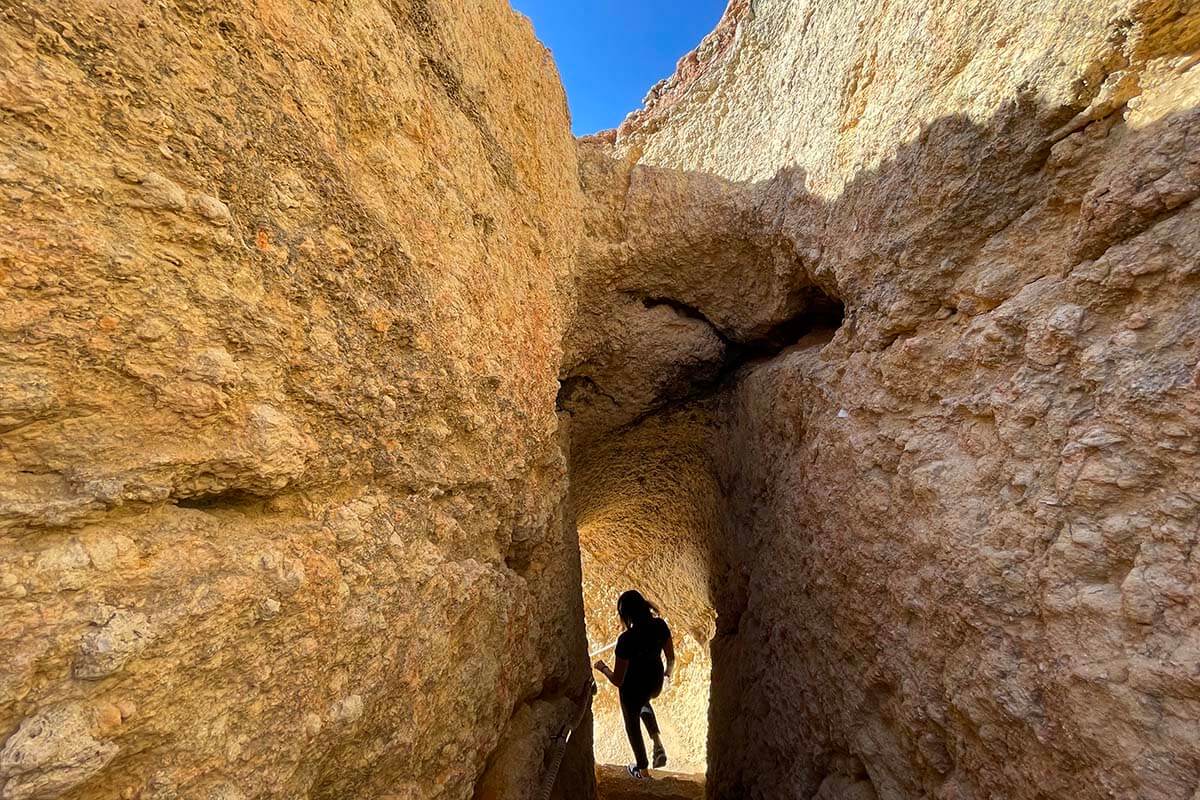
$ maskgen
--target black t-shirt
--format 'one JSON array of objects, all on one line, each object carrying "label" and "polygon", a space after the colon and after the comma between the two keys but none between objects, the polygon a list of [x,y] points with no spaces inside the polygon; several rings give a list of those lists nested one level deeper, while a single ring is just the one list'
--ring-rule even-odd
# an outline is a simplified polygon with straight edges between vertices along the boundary
[{"label": "black t-shirt", "polygon": [[662,654],[670,635],[669,627],[663,619],[657,618],[635,625],[620,635],[617,641],[615,654],[618,659],[626,659],[629,664],[621,690],[630,692],[651,694],[661,691],[664,673]]}]

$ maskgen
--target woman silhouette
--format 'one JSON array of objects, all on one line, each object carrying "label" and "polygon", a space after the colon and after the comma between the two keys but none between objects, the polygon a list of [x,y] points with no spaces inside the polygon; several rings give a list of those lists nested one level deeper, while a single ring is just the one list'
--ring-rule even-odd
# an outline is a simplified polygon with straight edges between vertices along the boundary
[{"label": "woman silhouette", "polygon": [[[660,769],[667,764],[667,756],[661,740],[660,731],[651,703],[669,684],[674,665],[674,652],[670,629],[658,613],[658,609],[634,589],[623,593],[618,600],[617,613],[625,629],[616,642],[615,668],[611,669],[601,660],[594,665],[618,690],[625,728],[636,761],[627,768],[631,776],[638,779],[648,777],[643,773],[649,766],[640,722],[644,722],[654,743],[653,766]],[[666,657],[665,670],[663,663],[664,652]]]}]

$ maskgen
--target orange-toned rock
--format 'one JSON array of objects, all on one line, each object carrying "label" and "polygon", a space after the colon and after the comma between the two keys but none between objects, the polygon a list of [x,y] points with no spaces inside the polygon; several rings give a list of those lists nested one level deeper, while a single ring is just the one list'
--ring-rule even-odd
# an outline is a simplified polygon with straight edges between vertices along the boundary
[{"label": "orange-toned rock", "polygon": [[[409,798],[467,798],[508,737],[524,737],[520,757],[507,760],[503,782],[523,788],[539,782],[545,754],[587,676],[575,536],[563,509],[565,464],[556,435],[555,398],[579,218],[576,159],[562,89],[545,50],[503,0],[327,3],[108,4],[9,3],[0,14],[0,755],[0,798],[370,798],[405,787]],[[562,781],[586,793],[592,777],[582,736]],[[532,703],[535,724],[506,729]]]}]

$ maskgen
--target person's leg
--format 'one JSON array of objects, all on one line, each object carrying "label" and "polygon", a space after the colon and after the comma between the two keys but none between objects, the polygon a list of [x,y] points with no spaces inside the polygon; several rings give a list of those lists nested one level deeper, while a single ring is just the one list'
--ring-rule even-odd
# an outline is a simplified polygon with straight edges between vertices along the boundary
[{"label": "person's leg", "polygon": [[633,751],[637,768],[643,770],[649,767],[645,744],[641,729],[640,713],[642,706],[646,704],[642,698],[631,698],[623,694],[620,698],[626,733]]},{"label": "person's leg", "polygon": [[642,707],[640,711],[641,719],[650,735],[656,742],[659,739],[660,731],[655,714],[650,702],[646,702]]},{"label": "person's leg", "polygon": [[640,716],[647,729],[654,744],[653,755],[653,766],[658,769],[667,765],[667,756],[661,738],[660,729],[651,703],[647,701],[641,708]]}]

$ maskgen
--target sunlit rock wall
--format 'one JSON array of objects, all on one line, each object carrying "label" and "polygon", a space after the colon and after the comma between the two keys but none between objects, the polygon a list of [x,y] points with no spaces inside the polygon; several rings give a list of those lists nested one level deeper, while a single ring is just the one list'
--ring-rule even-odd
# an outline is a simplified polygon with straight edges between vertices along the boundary
[{"label": "sunlit rock wall", "polygon": [[714,174],[758,193],[755,218],[788,237],[808,279],[845,304],[844,325],[737,371],[723,394],[727,441],[716,448],[726,533],[718,540],[710,792],[718,798],[1122,798],[1192,800],[1200,780],[1200,684],[1197,679],[1200,384],[1200,160],[1200,10],[1189,2],[823,2],[765,0],[732,4],[727,22],[614,138],[614,156],[683,175]]},{"label": "sunlit rock wall", "polygon": [[[107,3],[7,2],[0,11],[0,788],[1,798],[454,798],[487,797],[529,797],[541,775],[548,741],[574,713],[586,677],[576,542],[562,506],[566,484],[554,406],[578,216],[576,162],[563,95],[551,59],[503,1]],[[568,756],[563,783],[585,797],[591,782],[586,753]]]}]

